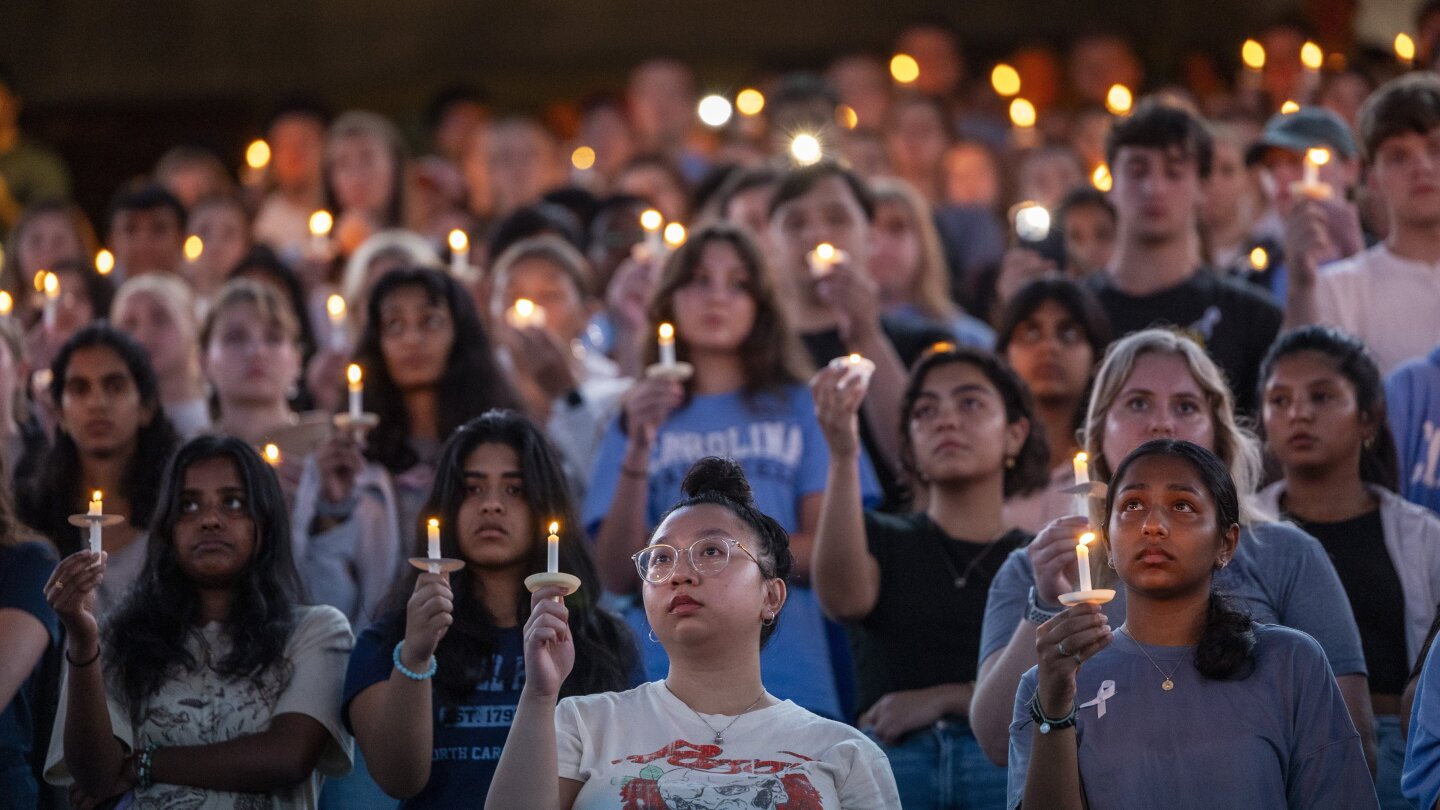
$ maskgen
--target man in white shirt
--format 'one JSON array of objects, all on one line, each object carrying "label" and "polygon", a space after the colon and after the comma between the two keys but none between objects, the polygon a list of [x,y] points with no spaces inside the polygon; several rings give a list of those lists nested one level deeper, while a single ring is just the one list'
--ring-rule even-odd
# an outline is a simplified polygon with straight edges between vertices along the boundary
[{"label": "man in white shirt", "polygon": [[1328,250],[1330,236],[1322,217],[1305,223],[1290,251],[1290,281],[1287,299],[1287,325],[1291,327],[1317,322],[1331,324],[1363,338],[1385,374],[1406,360],[1426,353],[1440,341],[1440,76],[1416,73],[1391,81],[1375,92],[1361,109],[1360,128],[1370,192],[1384,203],[1392,229],[1385,242],[1317,270],[1318,258]]}]

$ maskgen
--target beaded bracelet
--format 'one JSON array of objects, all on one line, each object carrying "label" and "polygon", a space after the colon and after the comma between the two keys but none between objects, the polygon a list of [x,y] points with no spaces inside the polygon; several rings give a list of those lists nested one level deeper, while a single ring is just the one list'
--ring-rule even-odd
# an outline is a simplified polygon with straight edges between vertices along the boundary
[{"label": "beaded bracelet", "polygon": [[420,681],[430,679],[436,674],[438,667],[438,659],[432,654],[428,669],[423,673],[417,673],[408,669],[401,661],[401,649],[404,643],[403,638],[394,648],[392,658],[394,666],[402,675],[413,680]]},{"label": "beaded bracelet", "polygon": [[138,788],[142,790],[149,789],[153,784],[153,774],[152,769],[154,752],[157,747],[155,743],[149,743],[138,755],[135,768]]}]

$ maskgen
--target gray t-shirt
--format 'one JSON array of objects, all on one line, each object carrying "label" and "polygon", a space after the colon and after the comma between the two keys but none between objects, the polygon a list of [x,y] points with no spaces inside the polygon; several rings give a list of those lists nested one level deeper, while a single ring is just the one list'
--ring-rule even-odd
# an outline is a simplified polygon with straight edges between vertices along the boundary
[{"label": "gray t-shirt", "polygon": [[[1231,597],[1254,621],[1291,627],[1312,636],[1324,651],[1332,670],[1339,675],[1367,673],[1358,630],[1341,582],[1319,541],[1290,524],[1262,523],[1242,527],[1238,546],[1232,562],[1214,577],[1215,589]],[[1011,553],[998,572],[991,585],[982,629],[980,663],[1009,643],[1019,621],[1023,619],[1029,590],[1034,584],[1034,570],[1024,547]],[[1115,599],[1102,607],[1112,626],[1118,626],[1125,617],[1125,590],[1119,587]]]},{"label": "gray t-shirt", "polygon": [[[1379,807],[1361,743],[1322,652],[1314,640],[1289,628],[1257,623],[1255,670],[1245,679],[1220,681],[1203,678],[1193,665],[1193,647],[1141,646],[1122,633],[1116,633],[1110,645],[1084,664],[1077,676],[1079,766],[1082,788],[1090,808],[1164,807],[1170,810],[1227,808],[1362,809]],[[1031,668],[1020,680],[1010,732],[1007,807],[1014,809],[1021,804],[1034,731],[1028,703],[1037,686],[1037,668]],[[1158,667],[1173,676],[1174,690],[1164,692]]]}]

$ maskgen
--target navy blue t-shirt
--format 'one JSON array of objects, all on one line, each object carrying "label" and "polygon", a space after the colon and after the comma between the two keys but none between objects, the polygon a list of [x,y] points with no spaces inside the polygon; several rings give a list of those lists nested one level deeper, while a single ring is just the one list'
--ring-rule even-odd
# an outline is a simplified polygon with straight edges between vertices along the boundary
[{"label": "navy blue t-shirt", "polygon": [[[486,795],[511,725],[524,682],[523,644],[521,627],[499,630],[499,650],[490,663],[489,677],[481,680],[468,701],[447,710],[439,696],[432,694],[434,740],[430,778],[421,792],[400,804],[401,808],[443,808],[471,806]],[[383,619],[362,632],[356,641],[347,670],[343,693],[342,718],[347,728],[352,730],[349,710],[352,699],[363,690],[392,676],[394,643],[387,645],[383,639],[396,637],[395,624],[404,617]]]},{"label": "navy blue t-shirt", "polygon": [[[45,626],[53,645],[60,637],[57,617],[44,598],[43,588],[57,563],[54,553],[47,544],[36,542],[25,542],[0,547],[0,609],[16,609],[33,616]],[[32,749],[34,726],[29,696],[29,678],[0,713],[0,786],[13,779],[27,783],[10,785],[6,790],[27,791],[26,795],[33,797],[36,786],[30,776],[26,756]],[[0,798],[0,807],[6,803]]]}]

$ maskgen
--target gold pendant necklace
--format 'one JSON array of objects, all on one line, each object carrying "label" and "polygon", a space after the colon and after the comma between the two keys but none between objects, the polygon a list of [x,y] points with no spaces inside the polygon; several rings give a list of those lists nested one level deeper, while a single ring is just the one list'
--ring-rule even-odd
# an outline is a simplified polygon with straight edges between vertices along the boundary
[{"label": "gold pendant necklace", "polygon": [[1164,679],[1161,684],[1162,690],[1169,692],[1174,689],[1173,675],[1184,662],[1186,658],[1183,657],[1177,661],[1168,674],[1161,668],[1149,654],[1141,643],[1139,643],[1123,624],[1119,629],[1135,643],[1137,647],[1157,671],[1161,673]]}]

